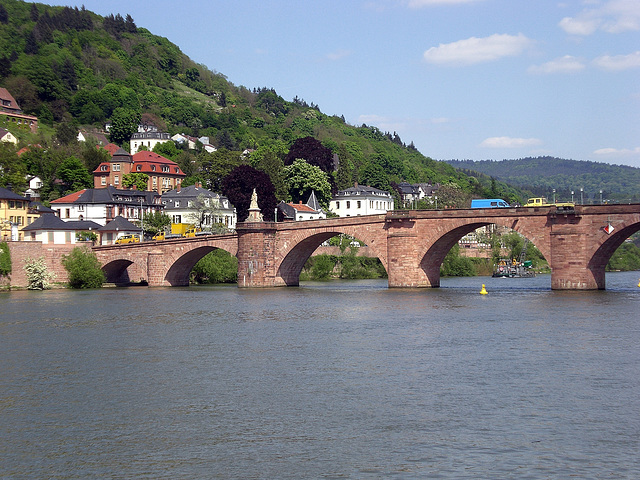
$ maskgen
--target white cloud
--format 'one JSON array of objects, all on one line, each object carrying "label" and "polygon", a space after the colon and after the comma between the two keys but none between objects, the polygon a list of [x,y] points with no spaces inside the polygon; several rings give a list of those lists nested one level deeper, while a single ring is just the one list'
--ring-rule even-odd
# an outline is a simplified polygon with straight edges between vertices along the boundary
[{"label": "white cloud", "polygon": [[599,149],[594,151],[592,154],[605,157],[628,157],[640,155],[640,147],[637,147],[633,149],[627,149],[605,148]]},{"label": "white cloud", "polygon": [[523,147],[536,146],[542,144],[542,141],[540,139],[532,138],[516,138],[508,137],[502,136],[504,137],[491,137],[484,140],[480,145],[481,147],[492,148],[516,148]]},{"label": "white cloud", "polygon": [[351,55],[353,53],[349,50],[342,50],[342,49],[327,54],[326,57],[328,60],[335,61],[340,60],[347,57]]},{"label": "white cloud", "polygon": [[426,62],[434,64],[447,65],[469,65],[499,60],[504,57],[519,55],[534,43],[521,33],[516,36],[505,34],[495,34],[488,37],[482,38],[471,37],[471,38],[447,44],[441,44],[437,47],[432,47],[423,53],[423,57]]},{"label": "white cloud", "polygon": [[534,74],[543,74],[566,73],[574,73],[583,70],[585,67],[584,63],[579,59],[569,55],[564,56],[540,65],[534,65],[529,67],[527,71]]},{"label": "white cloud", "polygon": [[640,67],[640,50],[627,55],[618,55],[614,56],[604,55],[597,58],[593,61],[594,65],[602,69],[612,71],[620,71]]},{"label": "white cloud", "polygon": [[573,17],[565,17],[559,22],[559,26],[569,34],[585,36],[590,35],[600,30],[610,33],[619,33],[627,31],[635,31],[640,30],[640,2],[637,0],[609,0],[603,4],[593,8],[586,8]]}]

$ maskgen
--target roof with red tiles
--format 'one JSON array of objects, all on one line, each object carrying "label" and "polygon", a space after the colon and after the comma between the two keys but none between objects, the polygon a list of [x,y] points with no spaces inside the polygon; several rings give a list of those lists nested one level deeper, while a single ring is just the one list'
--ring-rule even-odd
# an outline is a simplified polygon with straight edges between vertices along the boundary
[{"label": "roof with red tiles", "polygon": [[102,147],[100,147],[106,150],[112,155],[120,148],[119,146],[112,143],[108,143],[108,144]]},{"label": "roof with red tiles", "polygon": [[292,203],[288,203],[286,204],[290,206],[299,212],[304,212],[317,213],[317,211],[308,205],[300,203],[298,204]]},{"label": "roof with red tiles", "polygon": [[50,203],[72,203],[76,201],[87,189],[83,189],[79,191],[51,201]]}]

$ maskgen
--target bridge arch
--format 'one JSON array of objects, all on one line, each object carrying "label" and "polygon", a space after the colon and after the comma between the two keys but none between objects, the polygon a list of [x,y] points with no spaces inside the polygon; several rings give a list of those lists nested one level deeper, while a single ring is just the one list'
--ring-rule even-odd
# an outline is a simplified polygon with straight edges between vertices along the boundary
[{"label": "bridge arch", "polygon": [[181,255],[176,255],[176,258],[167,259],[166,263],[168,268],[164,276],[164,282],[171,286],[188,286],[191,271],[197,262],[210,252],[220,249],[221,248],[208,245],[194,248]]},{"label": "bridge arch", "polygon": [[118,260],[111,261],[102,266],[102,271],[104,272],[107,283],[120,284],[127,284],[131,282],[128,269],[134,262],[128,259],[116,259]]},{"label": "bridge arch", "polygon": [[640,230],[640,219],[631,222],[618,225],[612,234],[607,234],[603,227],[601,228],[595,241],[593,250],[588,254],[589,258],[587,265],[587,269],[592,273],[600,289],[604,289],[605,285],[605,274],[606,266],[617,249],[632,235]]},{"label": "bridge arch", "polygon": [[344,234],[351,236],[363,242],[369,247],[369,251],[374,253],[387,270],[387,259],[386,242],[380,241],[380,227],[374,229],[361,225],[359,226],[346,226],[342,228],[327,228],[320,231],[315,229],[298,231],[289,237],[282,245],[282,249],[277,256],[282,259],[277,267],[277,276],[284,285],[291,286],[298,286],[300,274],[306,262],[316,249],[325,241],[337,235]]},{"label": "bridge arch", "polygon": [[533,243],[547,260],[550,261],[550,251],[548,241],[548,236],[541,236],[539,225],[534,224],[526,219],[518,219],[494,217],[481,219],[467,219],[461,218],[444,225],[439,229],[424,235],[425,241],[418,252],[419,276],[417,283],[437,288],[440,284],[440,268],[446,255],[461,238],[479,228],[491,225],[495,225],[508,228],[519,233]]}]

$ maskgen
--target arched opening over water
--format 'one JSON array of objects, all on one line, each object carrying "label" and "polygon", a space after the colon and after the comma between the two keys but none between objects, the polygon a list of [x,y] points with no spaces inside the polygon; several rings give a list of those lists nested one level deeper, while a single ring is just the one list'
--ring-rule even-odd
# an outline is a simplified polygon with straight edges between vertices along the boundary
[{"label": "arched opening over water", "polygon": [[601,243],[594,251],[588,263],[587,267],[593,274],[596,279],[600,279],[605,286],[606,268],[612,258],[616,253],[631,236],[640,231],[640,222],[635,222],[628,225],[620,225],[607,233],[607,229],[611,227],[612,224],[604,225],[602,229],[605,235],[604,239]]},{"label": "arched opening over water", "polygon": [[190,275],[195,265],[208,254],[214,252],[221,250],[217,247],[209,246],[202,246],[191,250],[176,258],[168,269],[164,278],[167,283],[172,286],[188,286],[190,283]]},{"label": "arched opening over water", "polygon": [[[445,232],[429,246],[420,261],[420,268],[425,277],[429,286],[436,287],[440,286],[441,269],[447,255],[458,245],[459,249],[459,259],[455,259],[461,264],[465,262],[464,258],[485,258],[486,266],[479,271],[477,262],[473,266],[471,273],[468,268],[459,268],[464,272],[457,275],[467,275],[475,273],[482,275],[490,275],[495,273],[496,266],[500,276],[511,277],[520,277],[533,276],[533,271],[526,259],[526,252],[535,247],[536,256],[543,260],[547,260],[541,250],[522,232],[512,229],[510,225],[501,225],[484,222],[466,224]],[[495,231],[490,234],[486,234],[474,244],[471,243],[460,245],[460,239],[473,237],[476,232],[484,227],[490,227]],[[493,237],[493,242],[499,241],[501,246],[498,263],[494,265],[494,251],[490,243],[491,235],[497,235],[498,238]],[[501,241],[500,238],[509,235],[516,235],[509,239],[513,245],[509,245],[507,241]],[[473,248],[475,254],[469,254]],[[502,264],[503,266],[502,272],[499,271]],[[524,258],[521,252],[525,251]]]},{"label": "arched opening over water", "polygon": [[101,268],[105,275],[106,282],[118,285],[125,285],[130,283],[133,281],[130,277],[129,267],[134,263],[131,260],[120,259],[107,263]]},{"label": "arched opening over water", "polygon": [[[329,231],[311,235],[302,240],[289,250],[280,264],[277,275],[283,280],[285,285],[290,286],[295,286],[299,285],[300,279],[300,275],[306,263],[309,259],[324,243],[337,236],[346,235],[353,239],[352,241],[362,245],[366,247],[369,255],[378,259],[386,272],[386,255],[384,255],[375,248],[373,241],[367,242],[366,233],[359,236],[354,236],[352,232]],[[347,252],[351,249],[347,247]]]}]

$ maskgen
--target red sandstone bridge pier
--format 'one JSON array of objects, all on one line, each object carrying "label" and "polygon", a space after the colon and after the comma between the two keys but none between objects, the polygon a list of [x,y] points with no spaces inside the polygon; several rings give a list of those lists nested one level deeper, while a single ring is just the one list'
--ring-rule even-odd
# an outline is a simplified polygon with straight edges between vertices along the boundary
[{"label": "red sandstone bridge pier", "polygon": [[[340,234],[352,235],[366,244],[370,253],[378,257],[387,271],[389,287],[438,287],[440,283],[440,267],[445,256],[459,239],[479,227],[494,224],[515,230],[534,243],[547,260],[551,269],[551,288],[561,290],[589,290],[605,288],[605,267],[615,250],[631,235],[640,229],[640,204],[623,205],[577,205],[574,213],[559,212],[553,207],[400,211],[391,211],[384,215],[348,217],[296,222],[249,222],[238,224],[236,234],[200,237],[115,246],[99,246],[93,248],[110,282],[123,283],[144,280],[151,286],[188,286],[189,273],[197,261],[213,249],[221,248],[238,257],[238,287],[253,288],[298,285],[300,273],[306,261],[323,241]],[[60,253],[50,246],[41,245],[52,268],[64,276],[59,265],[61,254],[68,253],[69,245]],[[12,254],[24,255],[24,248],[34,249],[37,242],[10,242]]]}]

